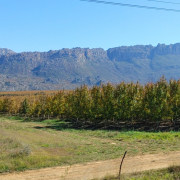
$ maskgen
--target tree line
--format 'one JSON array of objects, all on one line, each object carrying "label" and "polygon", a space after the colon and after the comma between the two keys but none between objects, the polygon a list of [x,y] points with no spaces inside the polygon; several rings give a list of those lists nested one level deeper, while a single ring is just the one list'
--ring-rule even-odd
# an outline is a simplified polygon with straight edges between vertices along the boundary
[{"label": "tree line", "polygon": [[32,118],[39,118],[43,119],[50,118],[58,118],[70,122],[75,125],[80,126],[95,127],[116,128],[123,126],[123,123],[134,125],[133,123],[149,124],[150,123],[155,124],[168,121],[174,123],[179,122],[180,118],[180,80],[171,80],[167,82],[164,77],[155,83],[147,83],[146,85],[142,85],[139,83],[127,83],[123,82],[119,84],[115,85],[109,83],[100,86],[96,86],[89,88],[85,85],[68,92],[60,91],[53,95],[44,95],[33,98],[34,97],[24,97],[20,102],[15,98],[8,97],[0,99],[0,112],[16,115],[21,115]]}]

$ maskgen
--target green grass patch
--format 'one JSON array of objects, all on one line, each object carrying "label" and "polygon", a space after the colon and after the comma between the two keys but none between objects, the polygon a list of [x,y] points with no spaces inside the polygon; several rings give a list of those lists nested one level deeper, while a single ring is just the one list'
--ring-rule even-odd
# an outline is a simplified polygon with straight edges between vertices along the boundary
[{"label": "green grass patch", "polygon": [[79,163],[117,158],[121,157],[124,152],[128,150],[128,155],[131,156],[142,154],[157,153],[162,152],[166,153],[172,151],[176,151],[180,149],[180,132],[157,132],[155,133],[131,131],[119,131],[97,130],[93,130],[73,129],[71,125],[67,123],[54,119],[55,120],[36,121],[26,122],[25,119],[16,117],[0,117],[0,172],[15,171],[21,171],[27,169],[34,169],[38,168],[72,164]]},{"label": "green grass patch", "polygon": [[[180,166],[176,167],[177,166],[173,167],[172,167],[165,169],[154,171],[156,170],[150,171],[148,171],[140,173],[136,173],[128,175],[123,175],[121,176],[121,180],[179,180],[180,178]],[[115,177],[106,177],[102,179],[100,180],[119,180],[119,178]]]}]

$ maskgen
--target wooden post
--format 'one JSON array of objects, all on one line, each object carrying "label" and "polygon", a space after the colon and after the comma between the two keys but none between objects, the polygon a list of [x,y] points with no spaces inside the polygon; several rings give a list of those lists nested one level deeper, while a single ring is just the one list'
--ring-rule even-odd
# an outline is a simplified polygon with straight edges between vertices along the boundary
[{"label": "wooden post", "polygon": [[124,154],[120,164],[119,173],[119,180],[121,179],[121,171],[123,162],[127,152],[127,150]]}]

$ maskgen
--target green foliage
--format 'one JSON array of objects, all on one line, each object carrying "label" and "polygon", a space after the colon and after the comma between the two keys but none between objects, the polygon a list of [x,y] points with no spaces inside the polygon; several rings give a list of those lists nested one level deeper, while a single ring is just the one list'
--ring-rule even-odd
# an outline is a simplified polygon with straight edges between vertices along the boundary
[{"label": "green foliage", "polygon": [[125,83],[123,82],[117,85],[108,84],[94,87],[90,89],[86,85],[69,92],[62,91],[54,95],[49,96],[47,95],[43,95],[38,97],[32,101],[32,100],[25,98],[18,107],[16,99],[10,99],[6,98],[0,100],[0,112],[5,113],[16,114],[16,112],[30,117],[47,118],[58,118],[69,121],[79,126],[88,127],[88,126],[96,128],[100,127],[105,128],[113,127],[114,128],[121,128],[123,123],[134,125],[135,123],[154,124],[158,126],[160,122],[168,122],[176,124],[180,119],[180,81],[172,80],[167,82],[163,76],[157,83],[149,83],[143,86],[138,83]]},{"label": "green foliage", "polygon": [[27,99],[25,98],[23,102],[21,104],[20,109],[20,113],[23,114],[27,114],[28,113],[29,105]]}]

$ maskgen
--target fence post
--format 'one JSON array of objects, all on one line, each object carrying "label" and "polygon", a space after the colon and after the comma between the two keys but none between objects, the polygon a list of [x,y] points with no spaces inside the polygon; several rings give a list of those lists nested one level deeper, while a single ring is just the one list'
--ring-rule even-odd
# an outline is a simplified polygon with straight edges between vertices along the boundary
[{"label": "fence post", "polygon": [[127,152],[126,150],[121,161],[119,171],[119,180],[121,179],[121,171],[123,162]]}]

